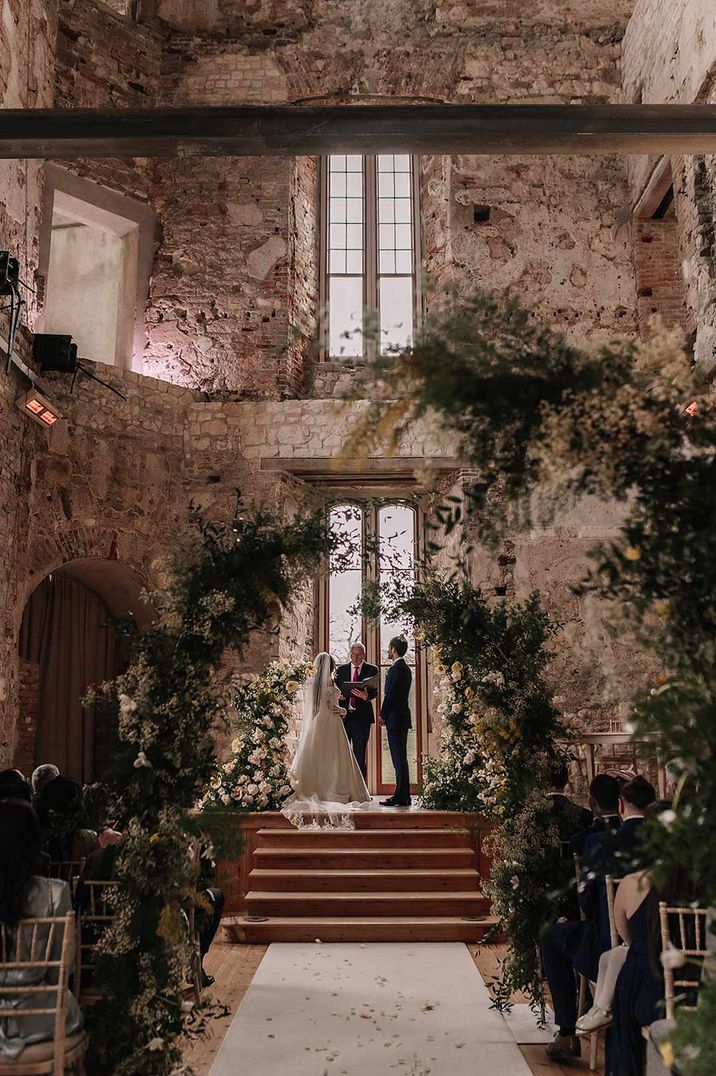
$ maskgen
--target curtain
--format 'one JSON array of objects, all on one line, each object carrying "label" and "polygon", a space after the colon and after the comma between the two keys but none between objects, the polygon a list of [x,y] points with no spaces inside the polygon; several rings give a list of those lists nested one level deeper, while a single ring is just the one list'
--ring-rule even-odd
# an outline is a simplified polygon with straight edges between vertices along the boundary
[{"label": "curtain", "polygon": [[63,774],[86,784],[93,780],[95,739],[94,707],[83,707],[81,701],[88,688],[114,676],[120,663],[120,645],[105,602],[93,591],[77,580],[56,574],[46,578],[34,591],[25,609],[20,634],[20,657],[39,664],[39,690],[36,753],[36,764],[52,762],[57,765]]}]

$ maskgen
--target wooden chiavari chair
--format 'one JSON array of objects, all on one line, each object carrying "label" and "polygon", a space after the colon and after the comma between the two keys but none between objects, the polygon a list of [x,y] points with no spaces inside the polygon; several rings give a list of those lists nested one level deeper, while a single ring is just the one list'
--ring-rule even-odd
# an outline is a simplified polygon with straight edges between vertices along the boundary
[{"label": "wooden chiavari chair", "polygon": [[[4,1015],[21,1025],[23,1020],[41,1016],[54,1017],[54,1040],[27,1045],[16,1060],[0,1059],[0,1073],[4,1076],[35,1076],[41,1074],[63,1075],[66,1069],[80,1070],[87,1042],[86,1034],[81,1031],[67,1038],[65,1029],[68,982],[71,970],[75,918],[71,912],[64,916],[21,919],[13,928],[0,923],[0,1002],[6,1001],[10,1003],[19,996],[36,997],[41,1000],[37,1008],[5,1009]],[[5,981],[13,971],[17,973],[31,973],[35,983],[11,985]],[[60,931],[62,938],[60,958],[55,960],[52,954]]]},{"label": "wooden chiavari chair", "polygon": [[[679,945],[675,948],[682,953],[687,964],[703,960],[707,954],[706,942],[707,920],[707,909],[686,907],[672,907],[661,901],[659,907],[662,953],[674,948],[672,940],[672,924],[674,920],[678,926]],[[675,1012],[676,988],[698,990],[700,983],[700,973],[690,978],[676,978],[675,971],[667,959],[663,968],[665,991],[665,1015],[668,1020],[673,1020]]]},{"label": "wooden chiavari chair", "polygon": [[94,1003],[104,995],[95,987],[93,980],[96,963],[96,949],[102,935],[114,917],[115,913],[112,896],[120,884],[117,880],[98,880],[86,879],[82,881],[81,904],[77,911],[76,960],[74,978],[74,993],[83,1006]]}]

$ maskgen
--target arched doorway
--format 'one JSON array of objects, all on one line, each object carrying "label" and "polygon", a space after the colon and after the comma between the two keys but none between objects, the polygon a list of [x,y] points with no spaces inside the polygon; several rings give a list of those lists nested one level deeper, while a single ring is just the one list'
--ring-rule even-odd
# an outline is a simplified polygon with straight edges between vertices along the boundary
[{"label": "arched doorway", "polygon": [[81,701],[89,687],[112,678],[126,666],[129,654],[128,637],[118,629],[118,622],[132,615],[141,628],[152,619],[152,610],[141,600],[142,580],[129,566],[116,560],[85,558],[66,563],[45,577],[34,589],[25,606],[19,638],[20,676],[20,741],[17,759],[28,769],[41,762],[54,762],[64,774],[86,784],[98,778],[106,771],[112,750],[113,732],[90,707],[83,706]]}]

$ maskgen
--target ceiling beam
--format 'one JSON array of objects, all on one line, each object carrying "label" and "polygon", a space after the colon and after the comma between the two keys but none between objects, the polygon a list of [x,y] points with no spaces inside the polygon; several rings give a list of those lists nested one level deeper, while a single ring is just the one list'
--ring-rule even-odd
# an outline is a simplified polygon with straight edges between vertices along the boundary
[{"label": "ceiling beam", "polygon": [[259,156],[301,156],[348,152],[362,154],[388,152],[491,155],[502,154],[647,154],[716,153],[716,105],[575,105],[545,104],[475,105],[471,104],[349,105],[327,106],[266,106],[158,108],[139,111],[94,109],[40,110],[0,110],[0,158]]}]

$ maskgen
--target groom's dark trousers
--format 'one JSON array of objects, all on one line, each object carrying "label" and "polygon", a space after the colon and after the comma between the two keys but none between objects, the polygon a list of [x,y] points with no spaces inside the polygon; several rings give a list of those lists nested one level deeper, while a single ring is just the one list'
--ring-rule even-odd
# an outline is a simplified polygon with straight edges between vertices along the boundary
[{"label": "groom's dark trousers", "polygon": [[389,747],[396,777],[396,788],[391,801],[397,806],[409,806],[411,802],[409,768],[407,752],[407,741],[409,730],[412,726],[411,714],[409,706],[409,696],[412,680],[412,674],[409,667],[401,657],[394,661],[387,675],[381,709],[381,717],[386,728]]},{"label": "groom's dark trousers", "polygon": [[[348,699],[340,699],[340,705],[346,707],[346,716],[344,720],[344,726],[354,754],[364,778],[367,782],[367,748],[370,736],[371,728],[375,721],[373,701],[377,695],[376,689],[370,688],[367,701],[356,697],[352,708]],[[339,685],[344,682],[353,681],[353,666],[349,663],[336,668],[336,681]],[[379,671],[377,667],[364,661],[358,671],[358,680],[364,680],[376,675]]]}]

